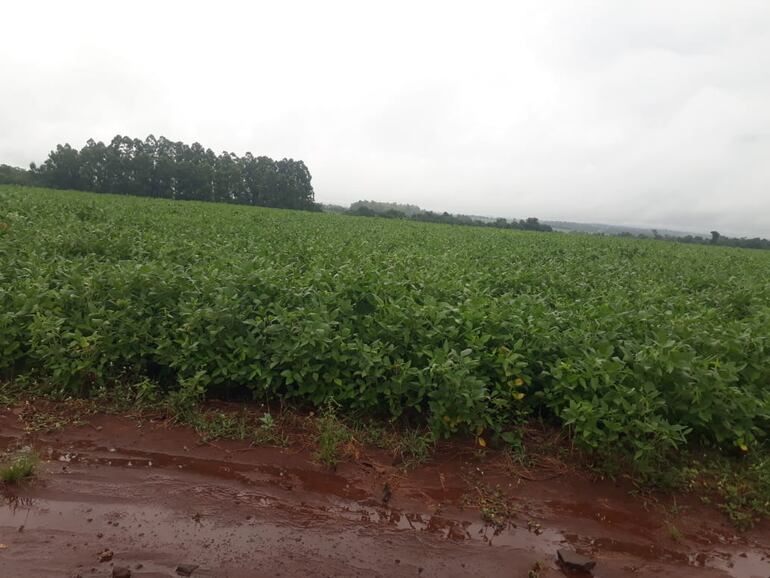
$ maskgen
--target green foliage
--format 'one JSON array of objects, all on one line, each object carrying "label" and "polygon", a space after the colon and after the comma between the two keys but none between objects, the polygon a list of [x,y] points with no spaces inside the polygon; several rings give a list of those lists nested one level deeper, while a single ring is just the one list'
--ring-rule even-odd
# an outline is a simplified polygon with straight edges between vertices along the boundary
[{"label": "green foliage", "polygon": [[259,424],[253,433],[253,442],[256,444],[264,444],[278,446],[284,446],[288,445],[288,440],[287,435],[283,434],[276,419],[269,413],[265,413],[258,420]]},{"label": "green foliage", "polygon": [[166,402],[171,412],[175,419],[181,422],[196,425],[200,419],[198,408],[205,395],[205,388],[202,382],[202,376],[200,372],[193,377],[181,380],[178,389],[169,393],[167,397]]},{"label": "green foliage", "polygon": [[300,209],[316,210],[310,172],[303,162],[286,159],[275,161],[265,156],[254,157],[250,152],[241,157],[224,151],[219,156],[197,143],[191,145],[149,135],[144,141],[118,135],[113,138],[109,145],[91,140],[79,151],[68,144],[57,146],[40,166],[32,166],[29,172],[0,165],[0,183],[43,185],[61,189],[73,189],[107,193],[147,196],[181,200],[197,200]]},{"label": "green foliage", "polygon": [[16,402],[19,398],[23,391],[18,384],[14,383],[5,382],[0,379],[0,405],[10,405]]},{"label": "green foliage", "polygon": [[508,496],[498,487],[493,487],[483,484],[479,484],[475,489],[475,495],[469,495],[464,498],[466,502],[478,507],[481,516],[484,521],[499,530],[507,528],[510,522],[516,516],[516,509]]},{"label": "green foliage", "polygon": [[251,431],[246,415],[228,413],[220,411],[211,411],[193,415],[195,417],[190,421],[190,425],[193,425],[203,441],[207,442],[218,439],[224,439],[245,440]]},{"label": "green foliage", "polygon": [[394,445],[394,449],[399,463],[407,468],[413,466],[423,463],[428,460],[433,450],[434,442],[430,433],[426,433],[415,430],[405,430],[397,439]]},{"label": "green foliage", "polygon": [[27,185],[33,185],[33,175],[28,171],[24,169],[3,164],[0,164],[0,184]]},{"label": "green foliage", "polygon": [[[590,452],[623,454],[640,470],[654,470],[691,444],[708,445],[728,452],[758,449],[770,428],[770,254],[763,252],[618,238],[532,234],[522,231],[430,225],[410,220],[358,219],[342,215],[297,212],[2,186],[0,197],[0,331],[0,380],[46,384],[61,396],[95,396],[133,382],[144,397],[167,395],[172,411],[185,422],[206,395],[244,395],[321,408],[333,397],[338,415],[364,415],[428,426],[434,438],[461,432],[486,440],[518,445],[517,425],[533,414],[567,425],[577,445]],[[334,412],[321,422],[334,425]]]},{"label": "green foliage", "polygon": [[659,237],[663,240],[686,243],[694,243],[715,245],[746,248],[770,250],[770,239],[757,237],[751,238],[739,238],[723,236],[717,231],[711,231],[711,238],[707,238],[699,236],[687,235],[683,237]]},{"label": "green foliage", "polygon": [[0,466],[0,481],[9,484],[15,484],[26,478],[33,476],[39,463],[39,459],[36,454],[29,452],[23,452],[10,458],[5,464]]},{"label": "green foliage", "polygon": [[694,463],[684,470],[689,476],[690,489],[696,489],[704,496],[712,494],[717,505],[737,527],[744,529],[752,527],[762,519],[770,517],[770,457],[766,453],[748,456],[740,465],[723,457],[713,456],[711,460]]},{"label": "green foliage", "polygon": [[[163,403],[163,396],[157,384],[146,377],[141,377],[137,382],[128,381],[108,384],[110,386],[102,385],[94,387],[92,397],[99,402],[101,407],[114,411],[127,412],[141,412],[156,409]],[[177,395],[171,394],[172,401],[178,402]]]},{"label": "green foliage", "polygon": [[344,423],[338,418],[333,400],[330,400],[317,420],[318,440],[318,449],[316,453],[316,459],[325,465],[331,468],[336,467],[341,458],[341,446],[345,443],[351,440],[351,433]]}]

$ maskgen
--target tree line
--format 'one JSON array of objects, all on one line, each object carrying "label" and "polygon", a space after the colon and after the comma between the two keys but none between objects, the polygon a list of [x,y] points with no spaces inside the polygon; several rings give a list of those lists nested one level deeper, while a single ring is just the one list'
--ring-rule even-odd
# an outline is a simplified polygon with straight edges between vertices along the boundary
[{"label": "tree line", "polygon": [[[174,199],[233,203],[290,209],[321,210],[321,205],[316,203],[309,170],[304,162],[286,158],[276,161],[266,156],[255,157],[249,152],[240,157],[233,153],[223,152],[219,155],[197,143],[191,145],[149,135],[144,141],[117,134],[108,145],[91,139],[79,150],[68,145],[58,145],[41,165],[31,164],[29,170],[0,164],[0,183]],[[448,224],[551,232],[553,228],[533,217],[525,219],[492,219],[421,210],[417,205],[368,201],[358,201],[348,208],[325,205],[324,209],[356,216],[373,216]],[[770,240],[763,238],[730,238],[713,231],[710,238],[690,235],[683,237],[661,235],[653,229],[654,239],[684,243],[703,244],[770,250]],[[633,233],[621,233],[616,236],[633,237]]]},{"label": "tree line", "polygon": [[4,164],[0,164],[0,184],[26,185],[31,186],[35,184],[31,175],[30,172],[24,169]]},{"label": "tree line", "polygon": [[266,156],[254,156],[248,152],[242,157],[226,151],[218,155],[196,142],[191,145],[149,135],[144,141],[118,135],[108,145],[91,139],[79,150],[68,145],[57,145],[42,165],[31,164],[29,171],[3,166],[0,170],[0,181],[57,188],[182,200],[211,201],[296,209],[317,210],[310,173],[304,162],[291,159],[274,160]]},{"label": "tree line", "polygon": [[[661,235],[656,229],[652,229],[652,238],[655,240],[668,241],[689,244],[695,244],[756,249],[770,250],[770,240],[758,237],[750,238],[745,238],[729,237],[721,234],[716,230],[710,232],[711,237],[706,237],[698,235],[689,235],[681,236]],[[634,235],[630,233],[621,233],[614,236],[650,239],[650,236],[640,235]]]},{"label": "tree line", "polygon": [[730,237],[722,235],[717,231],[711,231],[711,238],[689,235],[675,239],[677,242],[684,243],[704,244],[733,247],[770,250],[770,240],[763,238],[756,237],[752,238],[742,238]]},{"label": "tree line", "polygon": [[415,205],[369,201],[358,201],[351,204],[349,208],[340,212],[355,216],[391,218],[396,219],[406,219],[427,222],[458,225],[526,230],[533,231],[550,232],[554,229],[548,225],[540,222],[538,218],[533,217],[519,220],[514,219],[508,220],[504,218],[488,219],[475,218],[467,215],[456,215],[445,212],[441,213],[423,210]]}]

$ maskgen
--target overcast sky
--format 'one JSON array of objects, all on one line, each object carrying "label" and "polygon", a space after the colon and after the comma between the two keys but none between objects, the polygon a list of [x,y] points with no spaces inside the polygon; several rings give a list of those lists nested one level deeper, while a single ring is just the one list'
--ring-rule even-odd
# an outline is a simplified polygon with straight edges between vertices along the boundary
[{"label": "overcast sky", "polygon": [[107,141],[117,133],[143,138],[152,133],[221,150],[303,159],[312,172],[317,201],[344,204],[361,199],[416,203],[425,208],[484,215],[600,222],[770,237],[770,3],[766,0],[641,0],[494,2],[361,1],[179,2],[97,2],[20,0],[3,4],[0,47],[0,163],[20,165],[42,160],[57,142],[81,147],[88,138]]}]

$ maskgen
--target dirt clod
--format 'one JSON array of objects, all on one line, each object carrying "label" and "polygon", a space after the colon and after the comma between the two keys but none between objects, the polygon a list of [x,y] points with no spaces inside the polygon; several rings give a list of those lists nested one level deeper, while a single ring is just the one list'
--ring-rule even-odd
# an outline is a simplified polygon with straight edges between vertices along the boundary
[{"label": "dirt clod", "polygon": [[131,571],[129,568],[120,566],[114,566],[112,573],[112,578],[131,578]]},{"label": "dirt clod", "polygon": [[559,562],[564,565],[567,569],[585,572],[590,572],[595,567],[596,561],[581,555],[573,551],[564,549],[559,549],[557,552]]},{"label": "dirt clod", "polygon": [[113,552],[109,549],[105,549],[98,554],[98,558],[99,562],[106,562],[111,561],[114,555]]}]

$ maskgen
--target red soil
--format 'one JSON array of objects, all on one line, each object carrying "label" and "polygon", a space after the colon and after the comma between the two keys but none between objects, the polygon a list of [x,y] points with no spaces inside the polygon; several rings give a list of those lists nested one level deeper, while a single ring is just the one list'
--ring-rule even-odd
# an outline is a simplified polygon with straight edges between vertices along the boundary
[{"label": "red soil", "polygon": [[[770,576],[770,526],[765,524],[744,535],[736,532],[718,512],[684,496],[677,499],[678,513],[629,495],[629,488],[574,472],[558,476],[546,471],[518,477],[495,455],[479,462],[471,451],[446,446],[426,464],[404,474],[385,452],[365,450],[359,459],[345,462],[334,473],[314,462],[310,450],[251,447],[239,441],[202,444],[191,429],[109,415],[93,416],[87,426],[67,427],[55,433],[30,436],[22,431],[17,409],[8,408],[0,414],[0,448],[33,445],[45,460],[36,479],[16,487],[5,487],[0,516],[0,577],[111,576],[112,565],[129,567],[135,577],[174,576],[178,564],[199,564],[192,577],[330,576],[523,577],[541,560],[540,576],[563,576],[555,561],[557,548],[573,549],[596,560],[595,577],[691,576],[749,578]],[[484,523],[474,504],[482,488],[502,488],[515,506],[514,524],[500,531]],[[113,552],[112,560],[99,563],[98,554],[107,548]],[[393,490],[389,502],[381,502],[385,483]]]}]

